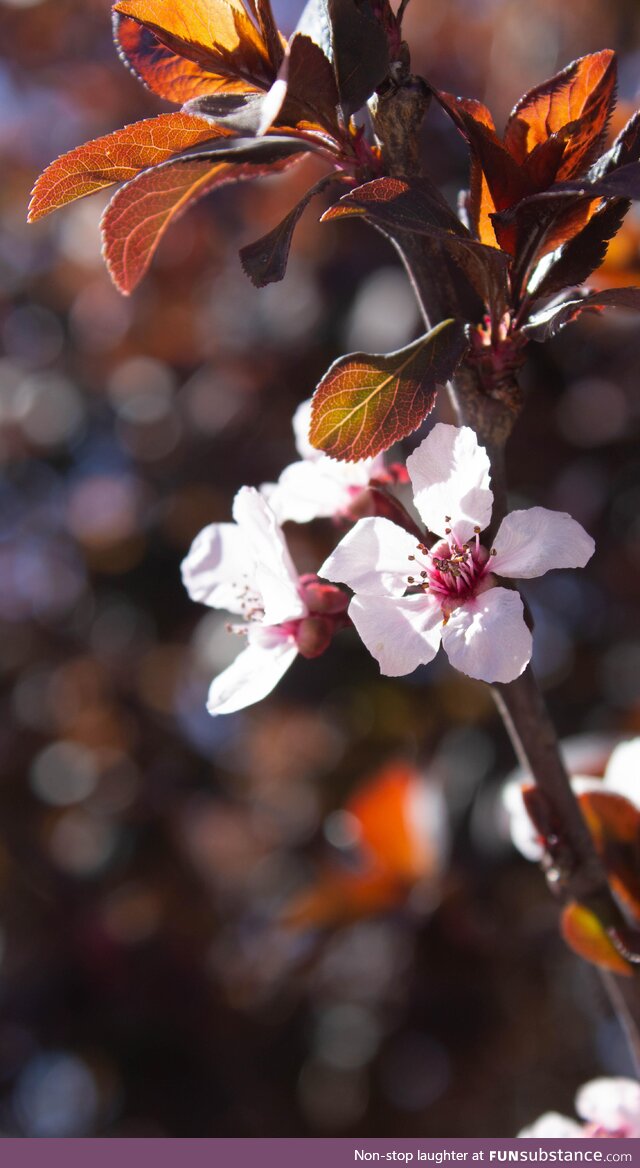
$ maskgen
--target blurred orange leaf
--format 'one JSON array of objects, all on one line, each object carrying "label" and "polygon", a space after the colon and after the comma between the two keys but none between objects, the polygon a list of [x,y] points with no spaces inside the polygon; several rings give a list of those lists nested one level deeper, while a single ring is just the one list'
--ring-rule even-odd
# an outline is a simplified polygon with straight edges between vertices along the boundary
[{"label": "blurred orange leaf", "polygon": [[573,902],[565,907],[561,920],[561,931],[564,939],[571,949],[584,959],[600,967],[625,976],[632,976],[634,972],[633,968],[617,950],[596,915],[582,905]]},{"label": "blurred orange leaf", "polygon": [[64,205],[115,183],[128,181],[142,170],[158,165],[181,151],[201,142],[221,136],[225,132],[216,128],[206,119],[179,112],[160,115],[128,126],[81,146],[62,156],[48,166],[34,185],[29,211],[29,221],[33,222]]},{"label": "blurred orange leaf", "polygon": [[356,828],[359,866],[350,868],[336,861],[324,866],[314,884],[293,899],[282,914],[283,922],[292,927],[312,927],[335,925],[387,910],[401,904],[418,881],[436,877],[439,871],[441,843],[437,809],[429,805],[428,796],[429,790],[418,772],[408,764],[397,762],[385,767],[357,790],[343,809]]},{"label": "blurred orange leaf", "polygon": [[614,890],[640,920],[640,811],[628,800],[622,796],[611,792],[590,791],[580,795],[580,804],[594,841],[595,846],[605,865]]}]

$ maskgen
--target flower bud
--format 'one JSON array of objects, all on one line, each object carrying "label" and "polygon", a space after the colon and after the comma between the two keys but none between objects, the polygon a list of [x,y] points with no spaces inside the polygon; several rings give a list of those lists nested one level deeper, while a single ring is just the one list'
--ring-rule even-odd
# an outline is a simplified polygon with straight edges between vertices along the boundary
[{"label": "flower bud", "polygon": [[315,616],[310,616],[300,620],[296,633],[296,641],[300,654],[307,659],[318,657],[327,650],[331,642],[335,624],[329,617]]},{"label": "flower bud", "polygon": [[349,598],[342,590],[334,585],[322,582],[315,574],[308,574],[300,577],[300,592],[303,599],[311,613],[320,613],[328,615],[335,615],[344,613],[348,606]]}]

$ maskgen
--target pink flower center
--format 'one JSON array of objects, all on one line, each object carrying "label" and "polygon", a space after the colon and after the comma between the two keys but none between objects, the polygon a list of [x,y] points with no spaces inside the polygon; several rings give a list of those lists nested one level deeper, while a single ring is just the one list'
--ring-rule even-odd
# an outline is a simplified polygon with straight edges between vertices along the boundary
[{"label": "pink flower center", "polygon": [[488,552],[479,542],[480,529],[476,528],[472,539],[460,545],[452,535],[430,549],[424,543],[417,546],[417,554],[408,558],[416,564],[417,574],[408,576],[408,586],[413,589],[417,587],[435,598],[441,606],[446,619],[454,610],[491,586],[490,573],[490,559],[494,552]]}]

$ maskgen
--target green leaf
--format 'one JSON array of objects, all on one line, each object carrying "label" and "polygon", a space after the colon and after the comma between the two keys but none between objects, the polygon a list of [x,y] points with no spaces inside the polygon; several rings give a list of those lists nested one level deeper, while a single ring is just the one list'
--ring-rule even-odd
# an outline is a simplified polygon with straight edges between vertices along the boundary
[{"label": "green leaf", "polygon": [[408,347],[388,355],[353,354],[341,358],[333,364],[316,389],[313,401],[310,440],[315,447],[340,460],[353,461],[376,455],[416,429],[433,408],[437,387],[451,377],[466,347],[463,327],[459,323],[447,319]]}]

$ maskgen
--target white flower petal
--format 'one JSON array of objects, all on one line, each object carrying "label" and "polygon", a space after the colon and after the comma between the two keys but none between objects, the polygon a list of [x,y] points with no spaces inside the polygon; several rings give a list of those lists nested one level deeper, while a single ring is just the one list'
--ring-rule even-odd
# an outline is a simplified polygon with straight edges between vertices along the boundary
[{"label": "white flower petal", "polygon": [[181,565],[182,580],[191,599],[215,608],[225,609],[236,614],[242,612],[241,591],[248,565],[245,541],[238,527],[231,523],[220,523],[207,526],[197,536]]},{"label": "white flower petal", "polygon": [[307,399],[297,407],[292,420],[296,449],[303,460],[315,461],[326,457],[323,452],[312,446],[309,439],[312,405],[312,399]]},{"label": "white flower petal", "polygon": [[306,608],[298,592],[298,575],[291,560],[284,536],[272,511],[266,501],[255,488],[243,487],[236,495],[233,506],[233,515],[241,531],[245,542],[247,567],[252,584],[260,594],[264,611],[264,624],[276,625],[287,620],[298,618],[306,614]]},{"label": "white flower petal", "polygon": [[417,549],[417,540],[405,530],[386,518],[374,517],[359,520],[341,541],[319,570],[318,575],[333,582],[340,582],[349,585],[355,592],[376,595],[403,594],[407,587],[407,580],[412,567],[409,557],[415,554]]},{"label": "white flower petal", "polygon": [[452,666],[471,677],[489,682],[510,682],[521,674],[530,660],[532,649],[532,636],[525,623],[522,601],[518,593],[509,589],[497,587],[488,590],[455,611],[443,629],[442,642]]},{"label": "white flower petal", "polygon": [[381,673],[387,676],[400,676],[410,673],[420,665],[430,662],[439,650],[442,622],[442,615],[439,607],[423,595],[414,595],[402,598],[359,594],[352,600],[348,611],[353,623],[367,648],[379,663]]},{"label": "white flower petal", "polygon": [[492,563],[492,570],[501,576],[526,579],[539,576],[552,569],[583,567],[592,556],[595,546],[594,541],[579,523],[566,513],[557,512],[541,507],[534,507],[529,509],[510,512],[501,523],[493,544],[496,554]]},{"label": "white flower petal", "polygon": [[323,456],[318,460],[296,462],[284,469],[277,484],[271,486],[267,497],[269,505],[280,522],[292,521],[298,523],[306,523],[316,518],[337,516],[347,507],[351,499],[351,486],[330,472],[331,461]]},{"label": "white flower petal", "polygon": [[594,1080],[581,1087],[576,1096],[576,1110],[582,1118],[611,1132],[623,1131],[629,1138],[640,1137],[640,1083],[634,1080],[621,1078],[602,1078]]},{"label": "white flower petal", "polygon": [[584,1128],[574,1120],[554,1112],[548,1112],[539,1117],[535,1122],[518,1133],[518,1138],[552,1138],[559,1139],[584,1137]]},{"label": "white flower petal", "polygon": [[490,521],[494,494],[490,490],[490,463],[485,449],[479,445],[475,433],[468,427],[457,427],[439,423],[407,460],[407,469],[413,485],[416,507],[429,530],[443,536],[449,527],[459,543],[465,542],[472,536],[475,526],[484,531]]},{"label": "white flower petal", "polygon": [[604,778],[605,789],[624,796],[637,807],[640,807],[640,736],[632,740],[619,744],[612,752],[607,765]]},{"label": "white flower petal", "polygon": [[540,838],[526,810],[523,795],[523,784],[518,778],[505,784],[501,796],[503,805],[508,815],[510,835],[514,847],[527,859],[534,862],[542,859],[544,851]]},{"label": "white flower petal", "polygon": [[[207,711],[213,715],[232,713],[261,700],[270,693],[296,658],[298,650],[292,637],[275,636],[269,645],[252,639],[229,667],[216,677],[210,686],[207,704]],[[267,633],[275,631],[266,629],[261,631]]]}]

